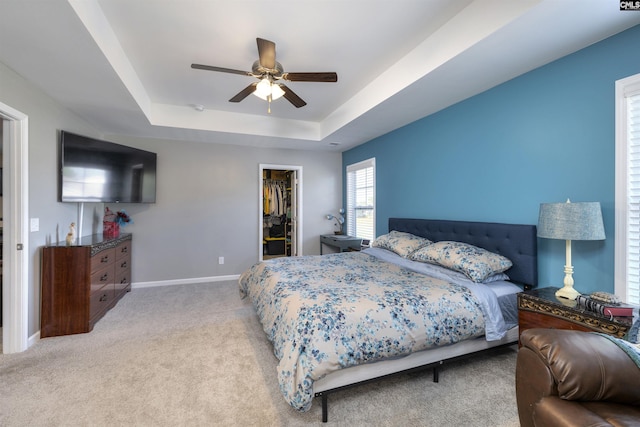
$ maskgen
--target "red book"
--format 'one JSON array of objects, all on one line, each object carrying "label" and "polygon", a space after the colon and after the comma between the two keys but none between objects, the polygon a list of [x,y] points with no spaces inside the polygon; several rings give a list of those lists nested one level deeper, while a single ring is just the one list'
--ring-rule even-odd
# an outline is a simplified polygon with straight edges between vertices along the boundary
[{"label": "red book", "polygon": [[623,317],[633,317],[633,310],[638,307],[624,303],[616,304],[608,303],[600,301],[581,295],[579,295],[576,300],[579,306],[583,308],[606,316]]},{"label": "red book", "polygon": [[607,316],[622,317],[629,317],[633,316],[633,311],[635,307],[629,305],[623,304],[618,305],[603,305],[603,314]]}]

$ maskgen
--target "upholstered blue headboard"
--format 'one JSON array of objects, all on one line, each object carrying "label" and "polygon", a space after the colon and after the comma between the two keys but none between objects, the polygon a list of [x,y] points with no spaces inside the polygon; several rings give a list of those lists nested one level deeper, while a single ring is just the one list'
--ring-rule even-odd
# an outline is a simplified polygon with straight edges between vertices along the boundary
[{"label": "upholstered blue headboard", "polygon": [[513,266],[506,272],[512,281],[533,287],[537,287],[538,281],[537,258],[537,234],[535,225],[526,225],[495,223],[443,220],[389,218],[389,230],[403,231],[435,241],[451,240],[468,243],[502,255],[512,260]]}]

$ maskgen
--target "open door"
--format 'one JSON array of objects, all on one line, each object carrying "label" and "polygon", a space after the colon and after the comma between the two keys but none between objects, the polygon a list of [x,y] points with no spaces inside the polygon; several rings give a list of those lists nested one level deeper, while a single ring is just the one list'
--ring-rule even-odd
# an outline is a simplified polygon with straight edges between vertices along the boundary
[{"label": "open door", "polygon": [[29,267],[28,256],[29,252],[28,217],[28,124],[28,116],[0,102],[0,120],[2,120],[2,161],[4,177],[2,181],[3,191],[2,215],[4,226],[2,252],[2,301],[3,309],[2,344],[1,349],[4,354],[21,352],[27,350],[29,343],[28,326],[29,320],[29,292],[28,287]]},{"label": "open door", "polygon": [[291,238],[291,251],[290,256],[300,256],[299,252],[301,239],[297,239],[298,231],[298,217],[299,219],[298,210],[298,198],[299,188],[298,183],[299,181],[297,176],[298,172],[294,169],[291,173],[291,190],[290,194],[292,207],[291,212],[290,224],[291,230],[290,234]]},{"label": "open door", "polygon": [[301,176],[302,170],[300,166],[280,165],[261,165],[259,172],[260,181],[259,200],[259,260],[287,256],[299,256],[302,252],[300,242],[302,242],[301,211]]}]

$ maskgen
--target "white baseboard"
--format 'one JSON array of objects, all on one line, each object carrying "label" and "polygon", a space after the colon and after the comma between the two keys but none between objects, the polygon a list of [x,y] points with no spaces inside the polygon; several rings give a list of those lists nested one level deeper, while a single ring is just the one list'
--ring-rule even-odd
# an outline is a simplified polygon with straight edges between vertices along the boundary
[{"label": "white baseboard", "polygon": [[40,340],[40,330],[38,330],[38,331],[29,337],[28,338],[27,344],[27,348],[29,348]]},{"label": "white baseboard", "polygon": [[159,281],[141,282],[136,282],[132,283],[132,289],[138,289],[162,286],[168,286],[189,284],[204,283],[216,282],[234,280],[238,280],[241,275],[237,274],[235,275],[215,276],[207,277],[184,279],[176,279]]}]

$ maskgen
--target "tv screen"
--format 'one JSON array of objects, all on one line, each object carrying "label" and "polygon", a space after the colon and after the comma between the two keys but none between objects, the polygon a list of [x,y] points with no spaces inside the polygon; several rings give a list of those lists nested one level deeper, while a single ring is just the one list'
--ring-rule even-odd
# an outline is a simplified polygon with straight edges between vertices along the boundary
[{"label": "tv screen", "polygon": [[156,198],[156,171],[157,155],[154,153],[122,145],[77,135],[62,130],[60,144],[59,201],[64,202],[154,203]]}]

